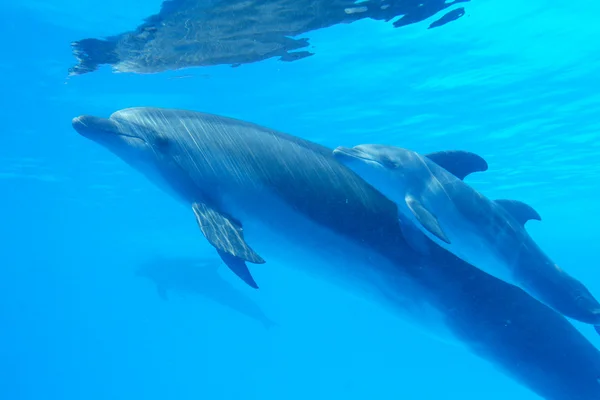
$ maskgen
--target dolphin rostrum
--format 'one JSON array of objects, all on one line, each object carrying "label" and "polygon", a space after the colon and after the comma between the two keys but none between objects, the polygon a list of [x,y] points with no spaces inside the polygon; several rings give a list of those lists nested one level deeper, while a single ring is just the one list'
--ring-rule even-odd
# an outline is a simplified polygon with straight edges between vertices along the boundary
[{"label": "dolphin rostrum", "polygon": [[[539,215],[531,206],[515,200],[490,200],[462,180],[470,173],[487,170],[487,163],[480,157],[470,152],[450,151],[423,155],[404,148],[375,144],[366,144],[351,148],[339,147],[333,151],[335,157],[397,204],[402,227],[406,238],[418,250],[427,237],[471,264],[500,279],[520,287],[547,305],[566,316],[596,326],[600,323],[600,304],[583,284],[558,267],[539,247],[527,232],[524,225],[529,219],[541,220]],[[416,226],[424,235],[413,231]]]},{"label": "dolphin rostrum", "polygon": [[430,241],[424,244],[430,249],[425,253],[415,251],[405,243],[397,216],[397,206],[334,158],[331,149],[251,123],[199,112],[151,108],[132,108],[117,111],[108,118],[81,116],[73,120],[73,126],[80,134],[105,147],[173,195],[194,214],[203,234],[228,266],[251,287],[257,286],[246,263],[263,264],[259,267],[289,265],[326,278],[344,288],[360,292],[427,330],[451,339],[499,366],[516,379],[546,398],[556,400],[590,400],[600,398],[600,353],[566,319],[520,290],[480,271]]}]

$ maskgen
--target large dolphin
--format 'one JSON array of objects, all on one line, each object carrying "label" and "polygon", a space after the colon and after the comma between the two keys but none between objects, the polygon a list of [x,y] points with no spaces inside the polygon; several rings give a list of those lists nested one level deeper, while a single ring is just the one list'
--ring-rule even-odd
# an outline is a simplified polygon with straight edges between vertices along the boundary
[{"label": "large dolphin", "polygon": [[146,278],[154,283],[160,299],[167,300],[169,291],[177,292],[181,294],[190,293],[197,294],[259,322],[268,329],[276,325],[271,319],[266,316],[259,306],[249,297],[235,288],[219,274],[218,268],[221,263],[218,259],[205,258],[169,257],[156,256],[141,264],[135,271],[136,276]]},{"label": "large dolphin", "polygon": [[520,290],[484,273],[430,241],[427,255],[414,251],[405,242],[398,222],[396,205],[335,159],[331,149],[251,123],[205,113],[157,108],[134,108],[117,111],[108,118],[81,116],[73,120],[73,126],[82,135],[104,146],[172,194],[194,213],[201,230],[229,267],[251,286],[257,286],[246,265],[246,261],[271,265],[293,265],[327,277],[346,288],[360,290],[400,314],[452,338],[496,365],[543,397],[554,400],[591,400],[600,398],[600,353],[566,319]]},{"label": "large dolphin", "polygon": [[600,333],[600,304],[585,286],[556,265],[540,248],[526,230],[524,224],[531,219],[541,220],[539,214],[532,208],[524,203],[512,200],[490,200],[462,180],[471,172],[487,170],[487,162],[473,153],[456,151],[440,152],[425,155],[403,148],[369,143],[351,148],[339,147],[333,151],[334,156],[397,204],[402,227],[406,237],[418,250],[425,236],[412,231],[410,227],[418,227],[423,234],[471,264],[500,279],[520,287],[536,298],[568,317],[593,325]]}]

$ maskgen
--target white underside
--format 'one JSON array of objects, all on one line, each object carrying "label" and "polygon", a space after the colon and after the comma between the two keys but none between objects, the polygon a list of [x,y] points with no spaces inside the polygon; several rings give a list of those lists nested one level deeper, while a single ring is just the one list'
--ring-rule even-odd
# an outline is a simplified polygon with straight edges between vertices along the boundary
[{"label": "white underside", "polygon": [[501,257],[504,252],[502,248],[504,240],[501,233],[495,239],[495,243],[490,243],[481,231],[457,212],[450,202],[446,205],[441,205],[431,210],[436,216],[440,226],[450,241],[450,244],[442,241],[422,226],[416,219],[404,203],[404,209],[410,216],[415,224],[434,242],[463,260],[475,266],[486,273],[513,285],[518,286],[513,273],[514,267]]},{"label": "white underside", "polygon": [[277,268],[284,267],[298,268],[318,278],[322,278],[354,293],[359,293],[369,300],[374,301],[392,311],[413,327],[443,342],[462,345],[449,331],[444,322],[445,316],[428,302],[429,294],[407,277],[401,274],[401,266],[395,266],[375,252],[354,243],[317,224],[294,211],[281,201],[271,196],[258,195],[253,198],[246,193],[243,203],[230,198],[223,199],[225,208],[243,222],[245,240],[257,253],[266,260],[265,266],[277,259]]}]

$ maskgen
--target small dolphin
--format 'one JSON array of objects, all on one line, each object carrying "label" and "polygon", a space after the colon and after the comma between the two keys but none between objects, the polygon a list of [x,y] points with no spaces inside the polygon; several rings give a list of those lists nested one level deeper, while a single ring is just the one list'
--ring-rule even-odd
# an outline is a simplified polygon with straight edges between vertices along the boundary
[{"label": "small dolphin", "polygon": [[406,239],[418,250],[423,250],[423,235],[410,229],[417,226],[423,234],[471,264],[500,279],[520,287],[541,301],[566,316],[594,326],[600,334],[600,304],[583,284],[569,275],[550,260],[525,230],[524,224],[530,219],[541,220],[539,214],[530,206],[515,200],[489,200],[462,180],[472,172],[487,170],[487,163],[480,157],[472,153],[456,151],[434,153],[423,156],[413,151],[397,147],[372,144],[363,144],[351,148],[339,147],[333,151],[334,156],[397,204]]},{"label": "small dolphin", "polygon": [[108,118],[81,116],[73,119],[73,127],[81,135],[105,147],[172,195],[196,217],[202,232],[220,254],[225,254],[224,261],[250,285],[250,273],[245,262],[256,254],[268,264],[251,266],[258,271],[285,265],[311,273],[377,302],[416,327],[461,345],[503,369],[509,375],[545,398],[553,400],[597,400],[600,396],[600,352],[563,317],[524,292],[471,266],[431,241],[426,242],[427,253],[416,252],[406,244],[397,216],[397,206],[334,158],[331,149],[303,139],[247,122],[200,112],[142,107],[117,111]]},{"label": "small dolphin", "polygon": [[167,291],[171,290],[181,293],[195,293],[258,321],[268,330],[276,324],[266,316],[261,309],[252,299],[236,289],[218,274],[219,260],[210,258],[155,257],[141,265],[135,272],[136,276],[147,278],[154,282],[159,297],[164,300],[168,299]]}]

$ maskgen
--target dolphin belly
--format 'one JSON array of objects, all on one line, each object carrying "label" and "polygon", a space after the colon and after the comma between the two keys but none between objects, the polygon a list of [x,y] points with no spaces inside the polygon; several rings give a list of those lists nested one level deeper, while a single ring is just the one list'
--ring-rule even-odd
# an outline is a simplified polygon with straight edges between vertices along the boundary
[{"label": "dolphin belly", "polygon": [[455,219],[443,224],[447,227],[446,230],[450,232],[451,244],[444,243],[444,247],[449,251],[470,264],[476,266],[486,273],[513,285],[519,286],[514,274],[514,267],[502,256],[504,244],[502,235],[498,235],[496,243],[490,243],[482,232],[478,231],[476,227],[466,221],[462,221]]},{"label": "dolphin belly", "polygon": [[403,226],[403,233],[406,239],[416,251],[423,252],[428,248],[423,242],[427,238],[464,261],[476,266],[486,273],[513,285],[517,285],[511,267],[502,258],[498,248],[489,243],[478,228],[461,216],[451,203],[447,202],[431,208],[437,217],[437,221],[450,243],[442,240],[423,226],[412,213],[405,202],[395,200],[401,214],[400,221]]},{"label": "dolphin belly", "polygon": [[224,200],[225,207],[238,218],[243,221],[245,239],[267,262],[261,268],[291,267],[316,278],[324,279],[349,292],[359,295],[383,306],[413,328],[429,336],[446,343],[463,346],[463,342],[457,341],[446,325],[445,316],[427,300],[431,297],[425,288],[403,272],[402,268],[368,247],[355,242],[307,218],[276,197],[267,195],[268,191],[264,190],[253,195],[246,193],[237,200],[231,197]]}]

